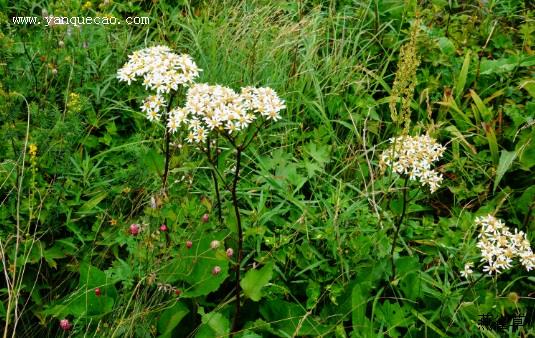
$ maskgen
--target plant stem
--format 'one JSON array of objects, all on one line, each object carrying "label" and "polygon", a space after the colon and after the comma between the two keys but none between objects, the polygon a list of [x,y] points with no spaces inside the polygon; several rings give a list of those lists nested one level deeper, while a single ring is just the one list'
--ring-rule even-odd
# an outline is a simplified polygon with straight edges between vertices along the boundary
[{"label": "plant stem", "polygon": [[403,192],[402,212],[395,225],[395,230],[391,252],[392,273],[391,280],[391,281],[395,280],[396,271],[394,259],[394,254],[400,229],[402,223],[406,212],[407,198],[406,199],[407,191],[407,187],[409,178],[410,177],[406,176],[404,181]]},{"label": "plant stem", "polygon": [[166,127],[165,132],[165,165],[163,179],[162,186],[163,184],[163,190],[165,190],[167,185],[167,181],[169,168],[170,152],[170,134]]},{"label": "plant stem", "polygon": [[218,211],[218,218],[220,223],[222,223],[222,207],[221,202],[218,182],[216,173],[217,167],[217,156],[218,158],[217,149],[217,144],[216,146],[215,153],[214,157],[212,157],[211,152],[211,143],[209,138],[207,141],[207,154],[209,162],[213,165],[212,166],[211,175],[213,180],[216,196],[216,200]]},{"label": "plant stem", "polygon": [[171,106],[175,93],[173,92],[170,96],[168,104],[166,113],[163,117],[164,121],[163,120],[165,131],[165,161],[164,172],[162,180],[162,190],[165,191],[167,187],[168,174],[169,170],[170,154],[170,134],[165,122],[166,122],[165,118],[169,117],[169,114]]},{"label": "plant stem", "polygon": [[453,324],[455,315],[459,309],[467,294],[469,290],[470,290],[482,279],[486,276],[483,272],[475,281],[471,282],[469,286],[465,290],[462,295],[453,313],[453,316],[446,330],[446,332],[450,329]]},{"label": "plant stem", "polygon": [[236,190],[239,178],[239,174],[241,163],[242,145],[235,148],[237,149],[236,158],[236,166],[235,173],[231,189],[232,200],[234,208],[238,233],[238,255],[237,259],[236,280],[236,309],[233,321],[232,329],[232,333],[237,332],[237,326],[240,313],[240,275],[241,263],[243,254],[242,250],[243,242],[243,234]]}]

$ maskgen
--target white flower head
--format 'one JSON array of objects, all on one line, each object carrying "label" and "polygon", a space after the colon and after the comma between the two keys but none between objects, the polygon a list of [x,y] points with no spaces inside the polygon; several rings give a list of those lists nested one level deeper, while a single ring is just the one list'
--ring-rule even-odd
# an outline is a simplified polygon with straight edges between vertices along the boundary
[{"label": "white flower head", "polygon": [[[141,111],[145,113],[147,117],[150,121],[157,121],[161,118],[161,114],[164,110],[165,102],[162,95],[177,90],[179,86],[188,86],[192,84],[202,70],[198,68],[192,58],[186,54],[174,54],[168,46],[156,46],[146,48],[133,52],[129,57],[129,61],[122,66],[117,72],[117,77],[119,81],[123,81],[130,85],[138,77],[142,77],[142,83],[146,89],[156,91],[156,95],[149,96],[144,101],[141,107]],[[183,119],[171,116],[166,116],[168,124],[168,128],[173,134],[177,130]]]},{"label": "white flower head", "polygon": [[158,93],[168,93],[172,90],[177,90],[179,85],[189,85],[197,78],[201,69],[199,69],[191,57],[186,54],[174,54],[168,46],[156,46],[146,48],[133,52],[129,57],[129,61],[117,72],[117,76],[120,81],[124,81],[130,84],[137,77],[143,77],[143,83],[147,89],[155,90]]},{"label": "white flower head", "polygon": [[519,231],[515,228],[513,234],[502,220],[496,218],[490,214],[486,216],[480,216],[475,219],[475,224],[480,227],[479,239],[477,246],[480,250],[482,262],[486,263],[483,270],[485,272],[498,274],[511,268],[514,258],[518,258],[521,264],[529,271],[535,268],[535,258],[526,235],[523,231]]},{"label": "white flower head", "polygon": [[402,136],[390,139],[391,146],[381,154],[380,161],[381,168],[391,167],[393,171],[400,175],[408,175],[410,180],[418,180],[423,185],[429,186],[431,192],[436,191],[440,185],[443,179],[442,175],[431,168],[431,163],[440,160],[446,148],[435,141],[435,140],[427,135],[413,137],[411,136]]},{"label": "white flower head", "polygon": [[188,89],[183,120],[190,132],[185,141],[192,143],[200,143],[206,141],[210,132],[224,132],[230,134],[246,129],[252,122],[258,118],[258,114],[268,120],[276,121],[280,119],[279,111],[285,108],[284,103],[271,88],[260,88],[244,87],[239,94],[230,88],[219,85],[211,85],[202,83],[193,85]]}]

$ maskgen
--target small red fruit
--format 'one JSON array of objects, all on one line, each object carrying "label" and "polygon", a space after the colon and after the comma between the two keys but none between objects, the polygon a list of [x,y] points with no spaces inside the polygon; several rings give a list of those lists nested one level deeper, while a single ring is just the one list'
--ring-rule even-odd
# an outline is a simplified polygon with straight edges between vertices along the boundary
[{"label": "small red fruit", "polygon": [[166,224],[162,224],[160,227],[160,231],[165,232],[168,230],[168,226],[167,228]]},{"label": "small red fruit", "polygon": [[181,294],[181,290],[180,289],[176,289],[175,291],[175,295],[179,296]]},{"label": "small red fruit", "polygon": [[186,247],[189,249],[191,249],[191,248],[193,244],[191,241],[187,241],[186,243]]},{"label": "small red fruit", "polygon": [[140,228],[138,224],[131,224],[129,229],[131,234],[131,235],[136,236],[139,232]]},{"label": "small red fruit", "polygon": [[95,290],[95,294],[97,297],[101,296],[101,292],[100,288],[97,287]]},{"label": "small red fruit", "polygon": [[209,220],[209,214],[205,213],[202,217],[201,219],[203,223],[207,223]]},{"label": "small red fruit", "polygon": [[69,321],[68,319],[63,319],[61,320],[60,321],[60,328],[65,331],[69,331],[72,327],[72,325]]}]

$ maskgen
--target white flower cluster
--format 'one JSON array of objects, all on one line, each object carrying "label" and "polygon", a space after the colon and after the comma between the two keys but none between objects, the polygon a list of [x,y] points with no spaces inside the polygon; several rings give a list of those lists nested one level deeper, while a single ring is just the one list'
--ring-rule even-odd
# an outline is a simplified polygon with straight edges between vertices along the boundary
[{"label": "white flower cluster", "polygon": [[189,132],[186,140],[191,143],[195,142],[200,143],[205,141],[209,132],[226,130],[229,134],[246,128],[258,117],[253,113],[258,113],[267,119],[276,121],[280,119],[279,111],[285,108],[284,103],[271,88],[258,88],[246,87],[242,89],[240,95],[230,88],[218,85],[195,84],[188,90],[185,108],[176,108],[171,111],[168,120],[168,128],[170,132],[174,133],[182,123],[187,125]]},{"label": "white flower cluster", "polygon": [[514,233],[512,233],[502,220],[497,219],[490,214],[483,217],[477,217],[475,221],[476,225],[481,226],[477,247],[481,249],[481,260],[487,264],[482,270],[490,274],[494,273],[498,274],[504,270],[511,268],[512,261],[515,257],[519,258],[521,264],[529,271],[535,268],[535,256],[525,233],[515,228]]},{"label": "white flower cluster", "polygon": [[129,61],[121,68],[117,71],[117,76],[120,81],[125,81],[129,85],[139,77],[143,77],[143,84],[146,89],[155,90],[157,94],[146,98],[140,109],[147,114],[147,118],[151,121],[159,119],[161,115],[160,112],[165,103],[161,94],[168,93],[172,90],[177,90],[179,85],[189,85],[198,77],[200,70],[190,56],[186,54],[179,55],[172,52],[170,48],[166,46],[155,46],[136,51],[129,55]]},{"label": "white flower cluster", "polygon": [[422,185],[429,185],[431,192],[436,191],[443,179],[442,175],[431,168],[431,163],[439,160],[444,152],[446,148],[435,141],[435,140],[427,135],[413,137],[411,136],[402,136],[390,139],[391,146],[387,150],[383,152],[380,158],[380,166],[384,168],[389,165],[393,171],[401,175],[409,175],[409,180],[414,180],[418,179]]}]

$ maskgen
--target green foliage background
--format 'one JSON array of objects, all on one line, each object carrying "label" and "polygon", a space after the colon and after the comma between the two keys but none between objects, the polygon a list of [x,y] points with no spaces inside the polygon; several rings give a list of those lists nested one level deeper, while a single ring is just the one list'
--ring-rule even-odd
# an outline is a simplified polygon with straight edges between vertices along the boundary
[{"label": "green foliage background", "polygon": [[[286,102],[283,119],[262,132],[246,152],[239,191],[245,234],[242,288],[245,296],[238,337],[304,336],[343,337],[523,337],[535,335],[534,316],[535,276],[518,266],[502,274],[472,283],[459,275],[466,261],[479,261],[475,217],[492,213],[526,233],[533,244],[535,193],[535,102],[534,7],[530,1],[359,0],[245,1],[25,1],[0,1],[0,230],[4,276],[17,275],[17,325],[15,329],[8,287],[0,286],[0,318],[12,317],[5,336],[142,337],[229,336],[233,314],[234,263],[224,255],[227,247],[236,248],[235,223],[229,194],[223,194],[224,225],[216,222],[210,167],[194,148],[174,139],[168,197],[159,194],[164,156],[162,145],[163,126],[149,123],[139,109],[144,88],[117,82],[116,73],[133,50],[160,44],[191,55],[203,71],[198,82],[218,83],[237,89],[244,85],[271,86]],[[396,254],[397,279],[390,281],[393,222],[400,214],[402,179],[378,168],[378,156],[402,128],[391,120],[389,104],[401,46],[407,42],[416,17],[421,25],[416,45],[420,59],[414,96],[410,98],[412,135],[428,132],[448,148],[437,169],[446,176],[442,187],[433,195],[413,184]],[[56,16],[150,17],[149,25],[14,25],[12,16],[42,16],[44,10]],[[477,327],[480,314],[498,316],[527,315],[526,326],[500,333]],[[232,176],[232,150],[223,147],[219,164]],[[127,230],[131,223],[143,224],[140,236],[132,237]],[[57,323],[67,317],[75,326],[64,333]],[[214,238],[225,243],[218,250],[209,249]],[[37,155],[31,160],[29,144],[37,145]],[[163,222],[169,226],[168,234],[157,231]],[[210,273],[216,264],[223,269],[216,277]],[[204,213],[210,214],[210,222],[200,222]]]}]

